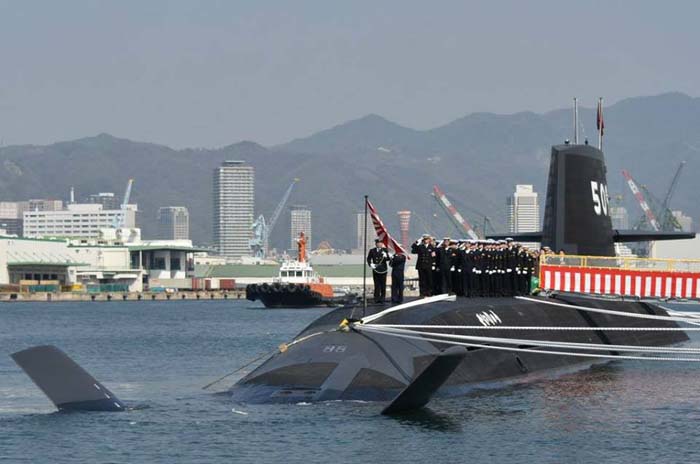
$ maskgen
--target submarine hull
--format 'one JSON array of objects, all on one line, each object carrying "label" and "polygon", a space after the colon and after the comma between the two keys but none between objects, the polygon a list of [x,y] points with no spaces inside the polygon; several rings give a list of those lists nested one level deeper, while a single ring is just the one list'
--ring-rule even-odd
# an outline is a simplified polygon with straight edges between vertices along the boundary
[{"label": "submarine hull", "polygon": [[[368,331],[337,331],[339,324],[345,318],[361,316],[361,308],[341,307],[323,316],[304,329],[295,339],[301,341],[276,354],[234,385],[229,391],[234,401],[253,403],[274,403],[337,400],[386,401],[392,399],[415,378],[441,351],[452,345],[420,339],[409,339]],[[574,295],[522,299],[506,297],[492,298],[463,298],[407,308],[381,317],[376,323],[454,326],[536,326],[544,330],[459,330],[447,327],[441,332],[465,335],[619,345],[660,346],[676,344],[688,340],[683,331],[555,331],[543,329],[550,327],[678,327],[674,322],[604,314],[556,305],[561,303],[583,307],[604,309],[628,313],[667,316],[665,310],[656,305],[644,302],[610,300]],[[438,391],[438,396],[459,396],[474,388],[523,381],[529,378],[582,368],[601,361],[597,359],[536,352],[540,350],[558,351],[524,344],[518,348],[531,349],[535,352],[516,352],[489,348],[469,348],[463,360]],[[386,310],[385,305],[367,308],[367,315]]]},{"label": "submarine hull", "polygon": [[[536,340],[608,345],[659,346],[676,344],[688,340],[683,331],[624,331],[594,330],[613,327],[648,328],[677,328],[676,322],[595,312],[590,309],[602,309],[637,315],[668,316],[663,307],[645,302],[604,299],[586,295],[561,294],[551,297],[523,297],[431,299],[383,315],[372,322],[386,324],[440,326],[440,331],[454,334],[523,339],[523,346],[505,348],[492,340],[489,347],[471,346],[437,393],[444,395],[459,395],[474,387],[518,381],[563,370],[575,369],[602,361],[598,358],[560,354],[565,350],[537,346]],[[361,328],[342,331],[337,329],[343,318],[363,317],[362,310],[344,307],[328,313],[307,327],[287,349],[274,355],[230,389],[233,398],[241,401],[268,402],[342,400],[390,400],[408,387],[451,344],[427,340],[417,334],[411,339]],[[535,241],[567,254],[598,256],[615,256],[614,241],[623,235],[613,230],[609,209],[604,152],[589,145],[565,145],[552,146],[543,227],[541,233],[525,233],[522,241]],[[538,327],[542,330],[457,329],[457,326],[486,326]],[[545,330],[554,327],[578,327],[586,330]],[[378,313],[387,307],[369,307],[369,314]],[[596,352],[614,356],[617,352]],[[508,234],[518,242],[518,234]]]}]

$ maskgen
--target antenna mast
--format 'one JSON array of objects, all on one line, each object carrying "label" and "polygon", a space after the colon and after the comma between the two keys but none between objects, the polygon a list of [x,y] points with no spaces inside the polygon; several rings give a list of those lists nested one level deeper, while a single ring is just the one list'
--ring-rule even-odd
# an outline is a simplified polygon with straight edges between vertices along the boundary
[{"label": "antenna mast", "polygon": [[573,101],[574,109],[573,113],[574,133],[574,144],[578,146],[578,136],[579,132],[578,123],[578,102],[576,97],[574,97]]},{"label": "antenna mast", "polygon": [[602,144],[604,128],[603,115],[603,98],[599,96],[597,116],[598,140],[598,146],[599,150],[602,150]]}]

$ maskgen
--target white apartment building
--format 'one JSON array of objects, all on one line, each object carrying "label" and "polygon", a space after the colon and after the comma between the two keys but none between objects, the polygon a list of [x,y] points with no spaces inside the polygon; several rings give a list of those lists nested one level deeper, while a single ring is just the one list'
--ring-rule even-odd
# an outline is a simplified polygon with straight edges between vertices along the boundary
[{"label": "white apartment building", "polygon": [[290,208],[291,221],[290,222],[290,249],[297,249],[297,240],[301,232],[304,232],[305,236],[307,249],[311,249],[312,237],[311,210],[305,206],[295,205]]},{"label": "white apartment building", "polygon": [[213,183],[214,209],[213,227],[214,233],[214,242],[218,247],[219,253],[226,258],[237,259],[251,254],[249,241],[252,237],[252,231],[251,227],[254,219],[254,168],[243,161],[225,161],[214,170]]},{"label": "white apartment building", "polygon": [[[23,236],[30,238],[55,237],[72,238],[97,238],[100,234],[100,229],[110,228],[118,217],[122,215],[122,210],[105,210],[101,204],[68,204],[64,210],[48,211],[26,210],[23,214]],[[123,228],[136,228],[136,219],[137,205],[131,204],[126,207]]]},{"label": "white apartment building", "polygon": [[[535,232],[541,230],[538,196],[532,185],[525,185],[517,184],[513,195],[507,198],[507,210],[509,230],[511,233],[530,232]],[[527,243],[523,245],[530,247],[538,247],[540,244],[531,243]]]}]

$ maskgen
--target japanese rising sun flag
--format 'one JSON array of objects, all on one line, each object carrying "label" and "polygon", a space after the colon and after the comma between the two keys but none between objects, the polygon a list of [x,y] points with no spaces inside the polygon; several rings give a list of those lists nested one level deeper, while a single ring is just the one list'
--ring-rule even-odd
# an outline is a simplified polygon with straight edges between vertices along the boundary
[{"label": "japanese rising sun flag", "polygon": [[406,256],[410,259],[410,257],[403,248],[389,233],[385,225],[384,225],[375,208],[369,200],[366,200],[366,205],[369,211],[376,234],[377,238],[388,248],[392,249],[397,254],[402,254]]}]

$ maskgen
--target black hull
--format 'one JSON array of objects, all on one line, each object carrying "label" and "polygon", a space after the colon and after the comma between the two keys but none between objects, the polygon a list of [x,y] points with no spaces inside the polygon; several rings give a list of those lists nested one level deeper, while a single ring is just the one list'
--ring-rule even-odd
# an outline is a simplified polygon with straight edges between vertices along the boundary
[{"label": "black hull", "polygon": [[250,285],[246,286],[246,299],[253,301],[260,300],[266,308],[302,308],[325,307],[338,306],[349,303],[354,299],[350,297],[327,298],[305,286],[301,284],[289,284],[285,285],[268,285],[266,286]]},{"label": "black hull", "polygon": [[306,308],[327,306],[327,305],[322,296],[314,291],[307,294],[296,292],[292,293],[285,289],[281,290],[281,291],[273,293],[260,293],[257,298],[264,304],[266,308]]},{"label": "black hull", "polygon": [[[339,400],[391,400],[443,349],[450,345],[422,340],[407,340],[377,333],[334,331],[342,320],[353,315],[353,308],[341,307],[321,317],[299,334],[297,338],[322,332],[273,356],[231,388],[230,393],[235,401],[258,403]],[[559,296],[555,298],[538,298],[532,301],[515,298],[460,298],[398,311],[380,319],[385,324],[459,325],[481,325],[478,315],[494,311],[503,326],[640,327],[677,327],[674,322],[609,315],[555,306],[547,303],[556,302],[640,314],[668,315],[661,307],[647,303],[604,300],[577,296]],[[439,391],[440,395],[457,396],[475,388],[514,382],[558,372],[579,369],[601,361],[593,359],[540,353],[504,351],[471,347],[464,360]],[[684,332],[635,331],[621,332],[586,331],[523,331],[515,334],[511,331],[494,330],[453,331],[460,334],[587,343],[659,346],[676,344],[688,340]],[[383,311],[386,307],[368,307],[368,314]],[[362,309],[354,310],[354,317],[361,317]]]}]

